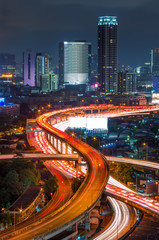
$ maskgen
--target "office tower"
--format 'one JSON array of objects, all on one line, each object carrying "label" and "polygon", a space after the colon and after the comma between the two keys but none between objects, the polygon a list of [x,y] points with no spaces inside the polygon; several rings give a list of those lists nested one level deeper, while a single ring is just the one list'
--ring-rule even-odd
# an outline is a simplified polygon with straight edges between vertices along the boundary
[{"label": "office tower", "polygon": [[91,58],[90,60],[91,54],[91,43],[84,41],[77,41],[73,42],[60,42],[59,45],[59,83],[61,88],[65,85],[74,85],[87,84],[89,80],[90,76],[90,68]]},{"label": "office tower", "polygon": [[102,16],[104,17],[99,17],[98,26],[98,77],[99,89],[101,92],[105,92],[107,93],[112,92],[116,92],[117,90],[117,34],[118,24],[117,19],[116,17],[108,16]]},{"label": "office tower", "polygon": [[24,81],[24,85],[28,85],[34,87],[35,85],[35,57],[33,52],[29,49],[24,52],[23,53],[23,73]]},{"label": "office tower", "polygon": [[155,48],[151,50],[151,70],[153,81],[153,89],[155,92],[159,92],[159,48]]},{"label": "office tower", "polygon": [[42,74],[49,74],[50,71],[51,73],[52,67],[52,57],[45,53],[37,53],[36,56],[35,71],[36,86],[38,87],[42,87],[40,85],[40,79]]},{"label": "office tower", "polygon": [[15,55],[6,53],[1,53],[0,56],[0,76],[8,75],[12,75],[12,77],[15,76],[16,63],[15,60]]}]

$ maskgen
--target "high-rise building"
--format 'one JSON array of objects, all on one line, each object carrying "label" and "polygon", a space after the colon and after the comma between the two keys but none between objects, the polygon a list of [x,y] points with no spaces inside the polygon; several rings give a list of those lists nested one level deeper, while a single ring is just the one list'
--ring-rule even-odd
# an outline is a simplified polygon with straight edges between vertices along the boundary
[{"label": "high-rise building", "polygon": [[125,71],[120,71],[122,72],[118,72],[118,93],[120,93],[121,94],[126,92],[126,76],[127,72]]},{"label": "high-rise building", "polygon": [[16,64],[15,59],[15,55],[6,53],[1,53],[0,56],[0,76],[8,75],[12,75],[13,78],[15,74]]},{"label": "high-rise building", "polygon": [[126,73],[126,92],[131,93],[136,92],[136,81],[137,77],[136,73],[128,73],[130,72]]},{"label": "high-rise building", "polygon": [[51,73],[52,67],[52,57],[49,55],[45,53],[37,53],[36,56],[35,71],[36,85],[37,87],[41,87],[40,84],[41,75],[45,74],[49,74],[50,71]]},{"label": "high-rise building", "polygon": [[59,45],[59,81],[60,87],[64,86],[65,85],[72,85],[87,84],[89,80],[90,76],[91,53],[91,43],[84,41],[77,41],[73,42],[60,42]]},{"label": "high-rise building", "polygon": [[44,92],[49,92],[58,90],[58,75],[53,73],[53,72],[48,73],[50,74],[43,74],[40,76],[41,84],[41,90]]},{"label": "high-rise building", "polygon": [[107,93],[112,92],[116,92],[117,90],[117,32],[118,26],[117,17],[109,16],[101,16],[103,17],[99,17],[98,26],[98,77],[99,89],[101,92],[105,92]]},{"label": "high-rise building", "polygon": [[126,71],[122,71],[118,73],[118,93],[122,94],[123,93],[129,93],[136,92],[136,81],[137,77],[136,73],[130,73]]},{"label": "high-rise building", "polygon": [[24,85],[28,85],[34,87],[35,85],[35,57],[33,52],[29,49],[23,52],[23,73],[24,81]]},{"label": "high-rise building", "polygon": [[151,70],[153,81],[153,89],[155,92],[159,92],[159,48],[155,48],[151,50]]}]

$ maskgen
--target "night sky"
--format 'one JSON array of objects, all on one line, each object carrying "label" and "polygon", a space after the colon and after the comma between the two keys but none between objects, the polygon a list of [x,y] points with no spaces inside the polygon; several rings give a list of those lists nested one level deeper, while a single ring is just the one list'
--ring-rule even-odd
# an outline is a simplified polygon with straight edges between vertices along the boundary
[{"label": "night sky", "polygon": [[50,53],[53,57],[54,64],[56,63],[58,54],[58,42],[63,41],[86,40],[92,42],[92,52],[97,53],[97,30],[98,16],[117,16],[119,24],[118,29],[118,46],[119,64],[127,64],[135,66],[143,64],[145,61],[149,61],[149,56],[151,48],[159,47],[159,0],[74,0],[0,0],[0,52],[4,52],[15,53],[21,60],[22,51],[28,48],[30,48],[36,52],[44,51]]}]

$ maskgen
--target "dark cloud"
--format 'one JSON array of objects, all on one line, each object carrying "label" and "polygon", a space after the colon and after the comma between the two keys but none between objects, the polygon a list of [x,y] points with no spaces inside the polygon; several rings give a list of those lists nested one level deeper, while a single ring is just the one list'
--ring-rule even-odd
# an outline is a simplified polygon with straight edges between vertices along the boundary
[{"label": "dark cloud", "polygon": [[66,40],[71,41],[78,39],[85,39],[92,42],[94,52],[96,52],[97,42],[97,28],[98,16],[105,15],[114,15],[118,17],[119,27],[118,33],[119,39],[119,61],[122,63],[132,64],[137,65],[142,63],[149,58],[150,49],[154,47],[159,47],[159,35],[158,24],[159,4],[159,0],[79,0],[81,1],[73,0],[1,0],[0,3],[0,52],[12,52],[20,55],[23,50],[29,47],[36,51],[49,51],[56,59],[58,50],[58,41]]}]

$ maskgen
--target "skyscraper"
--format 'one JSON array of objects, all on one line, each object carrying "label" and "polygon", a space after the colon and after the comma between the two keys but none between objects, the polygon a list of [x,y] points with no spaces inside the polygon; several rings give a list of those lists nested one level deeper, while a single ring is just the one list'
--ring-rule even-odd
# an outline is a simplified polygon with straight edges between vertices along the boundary
[{"label": "skyscraper", "polygon": [[159,92],[159,48],[155,48],[151,50],[151,70],[153,81],[153,89],[155,92]]},{"label": "skyscraper", "polygon": [[38,87],[42,87],[41,86],[40,80],[42,75],[45,74],[49,74],[50,71],[51,73],[52,67],[52,60],[51,56],[45,53],[37,53],[36,56],[35,71],[36,86]]},{"label": "skyscraper", "polygon": [[35,57],[33,52],[29,49],[23,52],[23,73],[24,81],[24,85],[28,85],[34,87],[35,85]]},{"label": "skyscraper", "polygon": [[118,24],[117,19],[116,17],[108,16],[102,16],[104,17],[99,17],[98,26],[98,75],[99,89],[101,92],[105,92],[107,93],[112,92],[116,92],[117,90],[117,32]]},{"label": "skyscraper", "polygon": [[74,85],[85,84],[89,81],[90,73],[91,43],[84,41],[77,41],[73,42],[60,42],[59,45],[59,82],[60,86],[67,85]]}]

